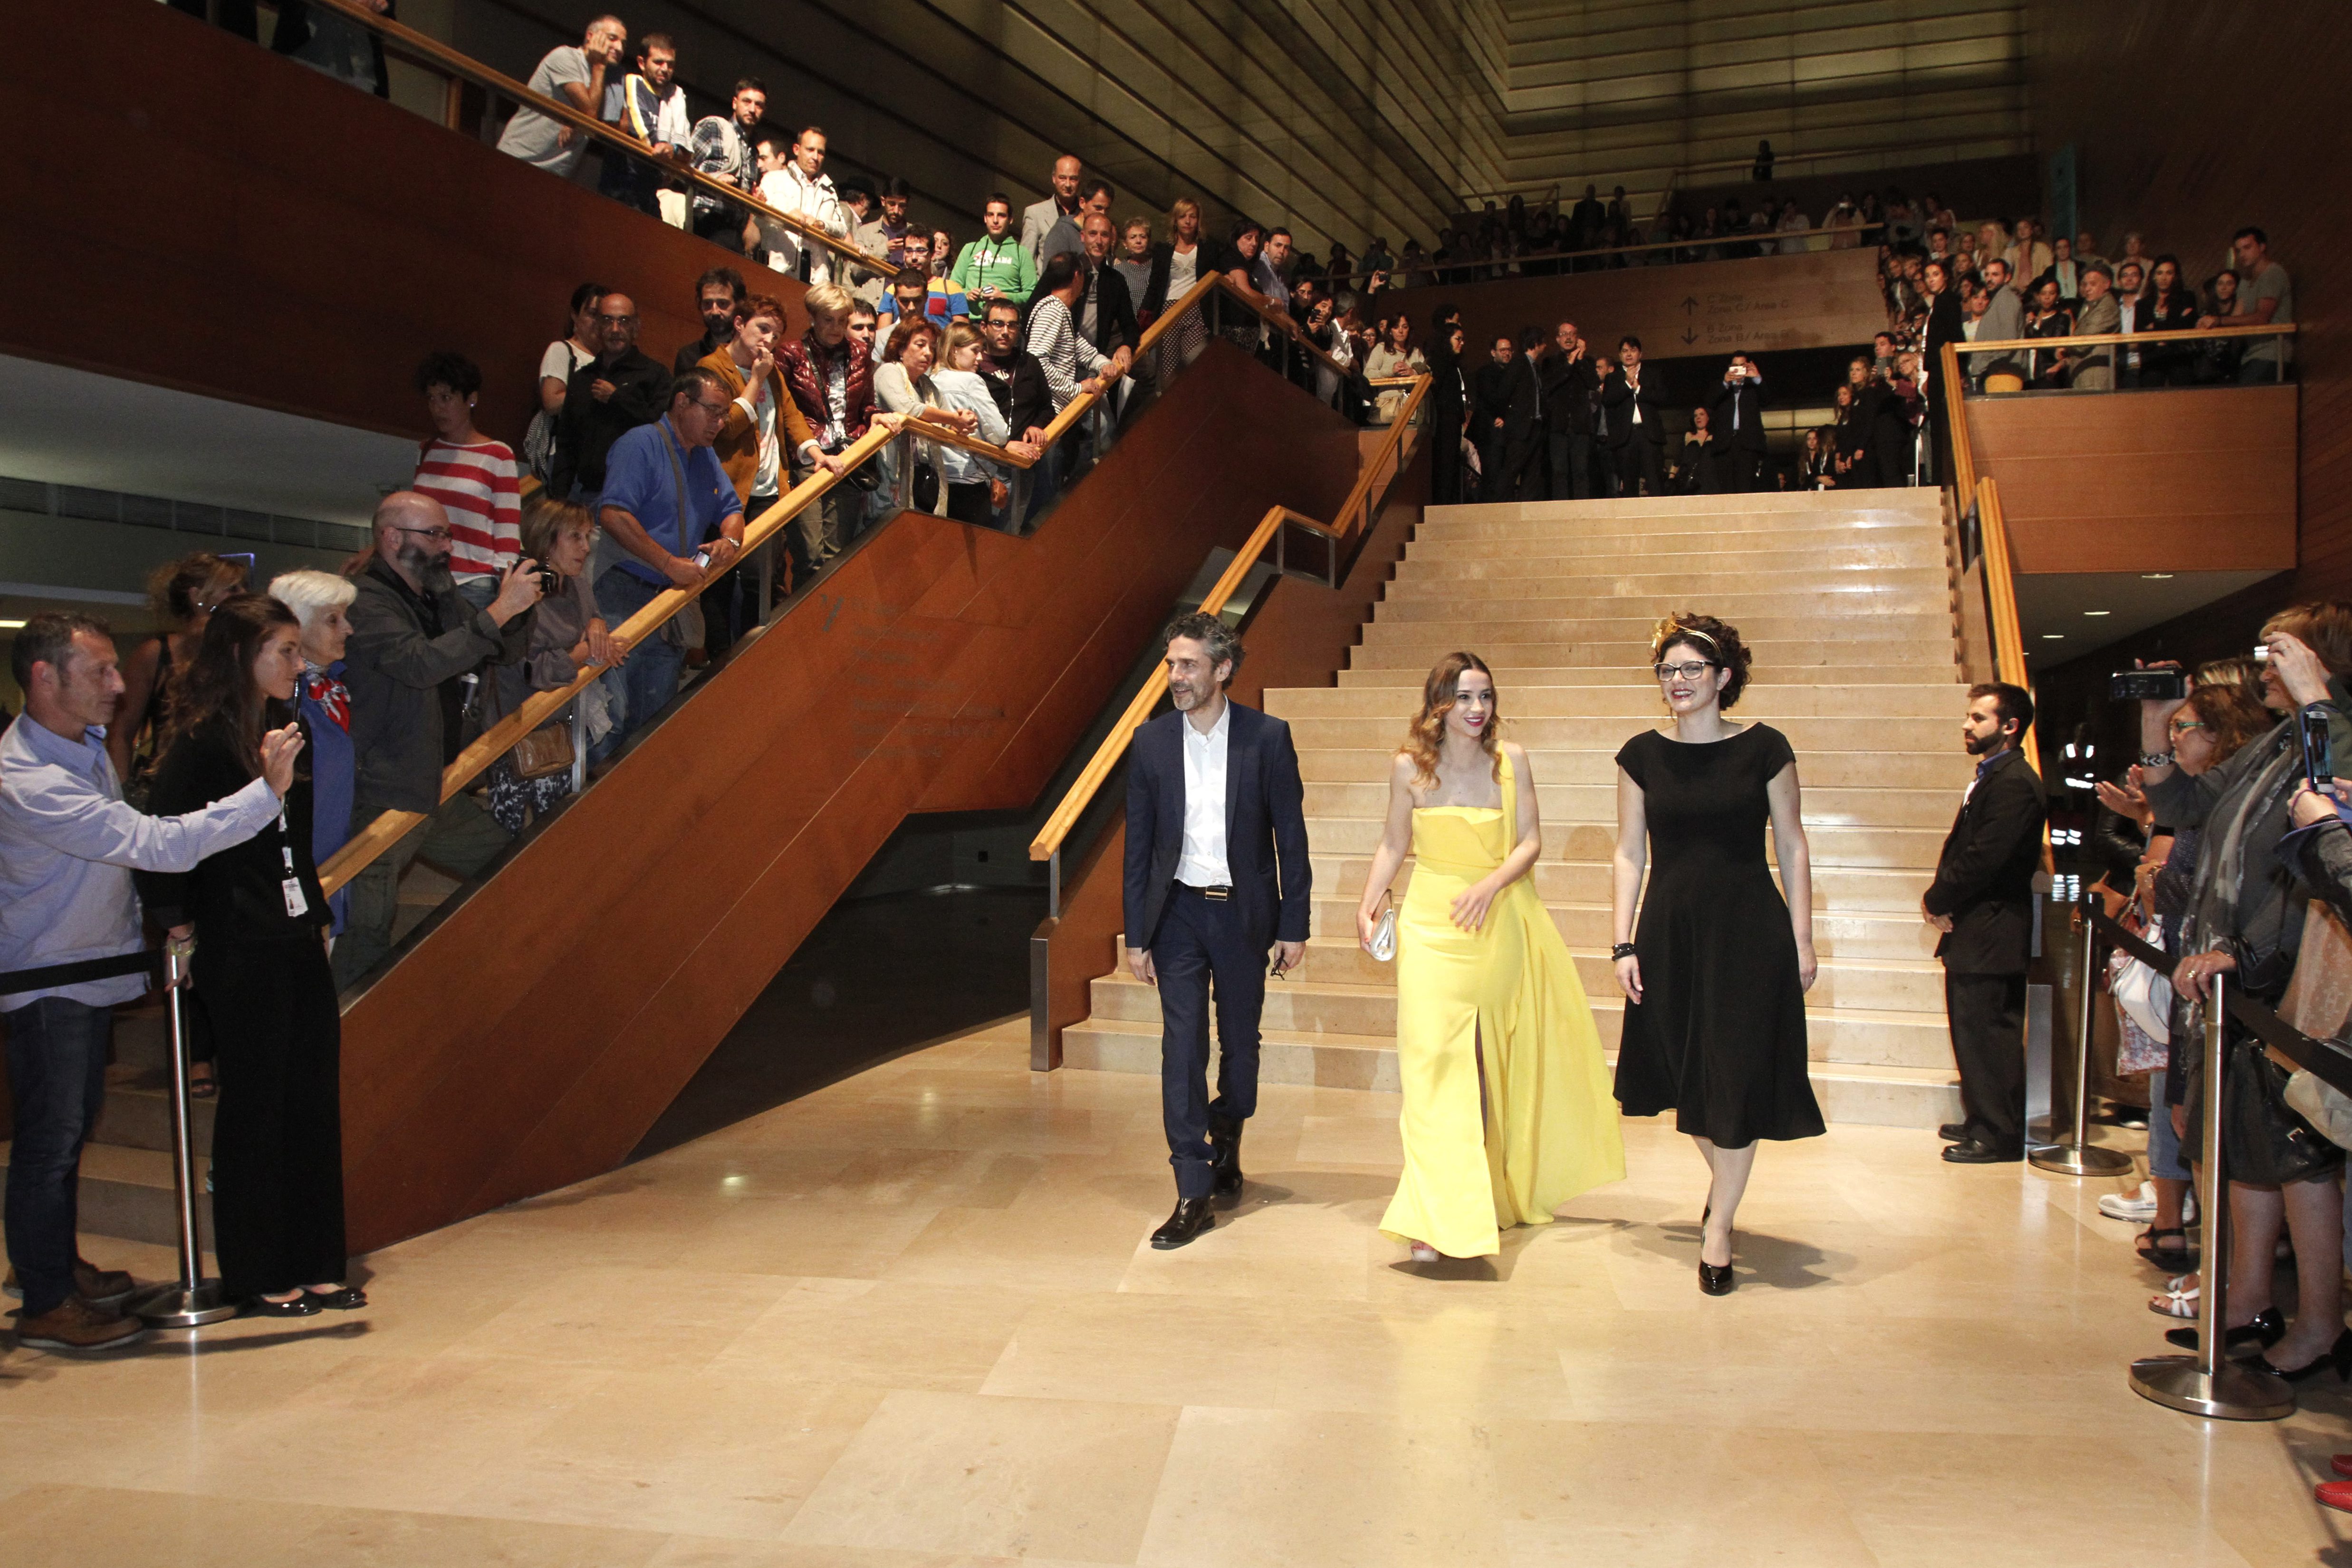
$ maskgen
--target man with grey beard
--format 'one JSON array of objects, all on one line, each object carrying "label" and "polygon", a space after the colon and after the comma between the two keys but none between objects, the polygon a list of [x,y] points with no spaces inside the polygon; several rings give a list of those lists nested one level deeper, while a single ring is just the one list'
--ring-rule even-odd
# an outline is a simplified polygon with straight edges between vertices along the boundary
[{"label": "man with grey beard", "polygon": [[358,831],[384,811],[410,811],[425,818],[352,880],[348,923],[332,954],[335,983],[341,990],[367,973],[390,952],[400,877],[419,855],[461,880],[477,873],[506,845],[509,836],[469,794],[441,801],[441,772],[461,748],[466,678],[491,659],[520,658],[525,614],[541,597],[538,563],[522,559],[502,574],[489,605],[478,610],[457,595],[447,565],[453,534],[441,503],[414,490],[385,496],[373,517],[373,551],[358,573],[342,679],[349,691],[356,784],[352,826]]}]

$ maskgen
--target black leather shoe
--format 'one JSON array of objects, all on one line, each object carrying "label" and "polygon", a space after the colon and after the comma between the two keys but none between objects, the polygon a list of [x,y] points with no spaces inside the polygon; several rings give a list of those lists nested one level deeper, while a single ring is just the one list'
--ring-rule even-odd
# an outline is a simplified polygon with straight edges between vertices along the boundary
[{"label": "black leather shoe", "polygon": [[1244,1180],[1238,1158],[1243,1129],[1236,1123],[1229,1129],[1212,1126],[1210,1135],[1215,1195],[1230,1195],[1239,1192]]},{"label": "black leather shoe", "polygon": [[308,1291],[299,1294],[291,1300],[275,1301],[258,1296],[244,1302],[239,1310],[241,1316],[278,1318],[299,1318],[318,1315],[321,1309]]},{"label": "black leather shoe", "polygon": [[1168,1250],[1184,1247],[1215,1224],[1212,1199],[1208,1197],[1180,1198],[1169,1220],[1152,1234],[1150,1243],[1154,1249]]},{"label": "black leather shoe", "polygon": [[1703,1260],[1698,1263],[1699,1286],[1703,1292],[1711,1296],[1720,1296],[1729,1294],[1737,1286],[1732,1266],[1712,1266]]},{"label": "black leather shoe", "polygon": [[1948,1143],[1970,1141],[1971,1135],[1966,1123],[1944,1123],[1938,1127],[1938,1136]]},{"label": "black leather shoe", "polygon": [[1942,1158],[1948,1163],[1969,1164],[1985,1164],[2022,1162],[2024,1155],[2022,1148],[2001,1150],[1974,1139],[1969,1139],[1949,1144],[1942,1151]]},{"label": "black leather shoe", "polygon": [[[2285,1335],[2287,1325],[2280,1310],[2274,1305],[2263,1310],[2247,1324],[2225,1330],[2224,1349],[2258,1340],[2264,1351],[2276,1344]],[[2166,1331],[2167,1342],[2189,1350],[2198,1349],[2199,1331],[2194,1328],[2176,1328]]]}]

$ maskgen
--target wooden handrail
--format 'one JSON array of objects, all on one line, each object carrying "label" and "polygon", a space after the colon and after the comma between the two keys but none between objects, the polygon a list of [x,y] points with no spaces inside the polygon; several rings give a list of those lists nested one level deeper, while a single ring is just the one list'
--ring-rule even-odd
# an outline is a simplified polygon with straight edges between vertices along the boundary
[{"label": "wooden handrail", "polygon": [[[1326,536],[1336,552],[1355,530],[1349,521],[1361,512],[1368,527],[1370,490],[1383,464],[1399,454],[1410,426],[1409,419],[1426,392],[1431,378],[1423,375],[1370,461],[1367,463],[1334,521],[1327,523],[1280,505],[1270,507],[1200,605],[1202,614],[1221,613],[1285,525],[1296,524]],[[1147,678],[1034,840],[1028,853],[1033,861],[1046,860],[1055,856],[1130,743],[1135,731],[1148,719],[1165,691],[1165,684]]]},{"label": "wooden handrail", "polygon": [[2105,345],[2140,345],[2154,342],[2175,341],[2207,341],[2296,334],[2299,324],[2289,322],[2236,327],[2169,330],[2144,332],[2078,335],[2074,336],[1975,342],[1961,341],[1956,345],[1961,353],[1974,354],[1990,352],[2013,353]]},{"label": "wooden handrail", "polygon": [[[552,718],[611,666],[593,663],[584,666],[567,686],[532,694],[460,752],[443,771],[439,799],[446,804],[531,731]],[[779,497],[775,504],[746,526],[743,556],[757,549],[794,516],[897,437],[898,431],[879,424],[841,451],[838,470],[820,469]],[[318,870],[323,891],[332,894],[425,819],[425,814],[389,810],[361,829]],[[670,588],[662,592],[613,632],[615,639],[634,647],[693,602],[702,589]]]},{"label": "wooden handrail", "polygon": [[[1961,397],[1942,398],[1949,430],[1949,448],[1953,460],[1956,509],[1965,513],[1969,499],[1976,495],[1976,478],[1973,453]],[[1942,384],[1948,388],[1963,388],[1966,384],[1958,363],[1958,344],[1948,342],[1942,346],[1936,374],[1942,378]]]},{"label": "wooden handrail", "polygon": [[311,0],[375,34],[392,53],[496,91],[566,125],[658,165],[666,175],[679,178],[782,226],[851,260],[888,280],[903,270],[887,258],[860,251],[845,237],[832,234],[803,217],[772,207],[760,198],[690,166],[656,160],[644,144],[595,117],[580,112],[568,103],[547,98],[444,43],[348,0]]},{"label": "wooden handrail", "polygon": [[[1718,245],[1778,243],[1784,240],[1802,241],[1817,236],[1853,233],[1858,237],[1867,230],[1885,226],[1883,221],[1878,224],[1828,226],[1799,231],[1767,230],[1629,244],[1613,247],[1522,254],[1499,258],[1481,258],[1440,260],[1425,256],[1418,271],[1435,272],[1458,268],[1483,270],[1494,267],[1507,267],[1526,262],[1621,255],[1667,249],[1696,248]],[[1360,270],[1339,275],[1336,281],[1370,279],[1372,272]],[[1403,269],[1401,259],[1399,265],[1384,269],[1393,281]],[[1506,281],[1512,276],[1507,273],[1503,279],[1477,278],[1466,281]],[[1421,286],[1392,283],[1392,292]],[[1759,257],[1722,259],[1762,259]],[[1431,287],[1448,286],[1441,282]]]},{"label": "wooden handrail", "polygon": [[1979,479],[1975,491],[1995,647],[1996,667],[2000,679],[2024,688],[2030,685],[2022,643],[2021,625],[2017,606],[2013,569],[1996,483],[1990,476]]}]

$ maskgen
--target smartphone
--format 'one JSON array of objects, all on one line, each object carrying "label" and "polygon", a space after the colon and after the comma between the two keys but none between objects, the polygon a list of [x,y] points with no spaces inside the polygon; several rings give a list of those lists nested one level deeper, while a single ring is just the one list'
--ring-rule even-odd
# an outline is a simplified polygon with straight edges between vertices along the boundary
[{"label": "smartphone", "polygon": [[2317,793],[2333,795],[2335,774],[2326,706],[2315,704],[2302,711],[2299,725],[2306,781]]},{"label": "smartphone", "polygon": [[693,561],[698,569],[707,569],[710,559],[710,551],[707,547],[698,550]]},{"label": "smartphone", "polygon": [[2111,673],[2109,688],[2110,700],[2117,701],[2147,700],[2179,700],[2188,696],[2187,674],[2179,668],[2156,668]]}]

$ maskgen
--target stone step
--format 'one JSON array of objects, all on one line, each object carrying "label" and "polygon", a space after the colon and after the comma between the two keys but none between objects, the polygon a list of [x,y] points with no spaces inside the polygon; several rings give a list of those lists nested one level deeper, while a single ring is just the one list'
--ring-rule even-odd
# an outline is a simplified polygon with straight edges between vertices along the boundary
[{"label": "stone step", "polygon": [[[79,1227],[86,1234],[176,1247],[178,1235],[171,1156],[163,1151],[92,1142],[83,1150],[78,1203]],[[202,1246],[211,1247],[210,1198],[201,1190],[209,1162],[198,1159],[196,1204]],[[7,1161],[9,1145],[0,1142],[0,1166]],[[5,1194],[5,1171],[0,1170],[0,1194]]]},{"label": "stone step", "polygon": [[[1855,1008],[1943,1016],[1943,970],[1930,956],[1863,956],[1834,950],[1825,921],[1815,921],[1815,944],[1821,965],[1808,1002],[1825,1009]],[[1372,959],[1354,940],[1356,900],[1317,900],[1306,961],[1291,978],[1298,983],[1377,989],[1393,994],[1395,965]],[[1608,957],[1610,912],[1605,909],[1547,908],[1566,940],[1588,995],[1601,995],[1615,988],[1613,967]]]},{"label": "stone step", "polygon": [[1428,509],[1415,536],[1450,542],[1548,536],[1616,537],[1637,541],[1691,534],[1724,538],[1831,532],[1941,535],[1944,524],[1939,510],[1850,505],[1797,510],[1750,509],[1642,510],[1583,513],[1557,512],[1547,502],[1540,506],[1486,505]]},{"label": "stone step", "polygon": [[[1403,613],[1408,607],[1384,602],[1375,607],[1374,619],[1364,627],[1365,645],[1405,639],[1425,647],[1434,637],[1458,647],[1464,639],[1515,643],[1546,641],[1637,644],[1645,658],[1658,614],[1612,614],[1608,605],[1561,605],[1559,614],[1532,613],[1530,605],[1517,600],[1468,601],[1441,622]],[[1914,642],[1934,637],[1948,645],[1953,638],[1952,616],[1943,610],[1836,616],[1794,614],[1739,617],[1740,637],[1752,647],[1769,647],[1775,640],[1831,645]],[[1864,647],[1849,657],[1868,658],[1872,650]]]},{"label": "stone step", "polygon": [[[1911,868],[1922,871],[1921,891],[1934,870],[1954,807],[1948,800],[1944,821],[1933,827],[1851,826],[1832,824],[1808,829],[1811,862],[1817,868],[1849,867]],[[1367,817],[1326,817],[1309,823],[1309,839],[1316,855],[1369,856],[1377,846],[1384,826],[1381,819]],[[1547,834],[1546,853],[1550,859],[1604,862],[1613,854],[1614,828],[1613,820],[1566,824]]]},{"label": "stone step", "polygon": [[1895,516],[1941,520],[1941,496],[1937,490],[1908,488],[1843,493],[1807,491],[1467,503],[1428,508],[1427,516],[1439,519],[1486,519],[1591,520],[1723,516],[1768,521],[1800,517]]},{"label": "stone step", "polygon": [[[1927,1129],[1961,1118],[1958,1076],[1949,1067],[1908,1068],[1815,1061],[1807,1069],[1825,1118],[1831,1121]],[[1361,1037],[1316,1036],[1297,1032],[1265,1030],[1261,1041],[1260,1081],[1397,1092],[1401,1087],[1393,1042]],[[1157,1075],[1160,1070],[1160,1041],[1157,1025],[1092,1020],[1064,1029],[1065,1068]],[[1614,1037],[1613,1026],[1603,1028],[1604,1042]],[[1613,1068],[1614,1050],[1604,1052]]]},{"label": "stone step", "polygon": [[1748,585],[1728,572],[1718,582],[1698,591],[1616,590],[1578,585],[1579,580],[1524,577],[1515,591],[1495,591],[1450,580],[1434,583],[1399,580],[1389,584],[1375,617],[1391,621],[1433,620],[1483,625],[1496,619],[1573,618],[1637,614],[1653,622],[1685,610],[1699,610],[1740,626],[1789,618],[1950,616],[1954,596],[1948,584],[1859,584],[1843,589],[1815,586],[1783,589]]},{"label": "stone step", "polygon": [[[1748,705],[1764,702],[1767,692],[1787,692],[1794,700],[1841,705],[1847,710],[1869,709],[1878,693],[1930,689],[1955,692],[1954,716],[1964,710],[1966,685],[1957,661],[1942,661],[1922,652],[1918,661],[1885,668],[1840,669],[1806,668],[1759,658],[1751,667],[1751,682],[1738,716],[1745,718]],[[1647,690],[1654,685],[1645,645],[1637,649],[1629,646],[1625,652],[1642,656],[1619,664],[1595,663],[1578,666],[1510,664],[1497,658],[1487,660],[1500,687],[1510,692],[1584,691],[1604,684],[1628,691]],[[1399,665],[1352,668],[1337,672],[1334,687],[1298,689],[1354,692],[1406,690],[1418,695],[1425,679],[1428,667]]]},{"label": "stone step", "polygon": [[[168,1074],[162,1068],[146,1069],[119,1066],[108,1069],[106,1100],[93,1134],[94,1142],[120,1146],[168,1152],[172,1146],[172,1119]],[[216,1100],[208,1097],[191,1099],[192,1130],[199,1156],[209,1156]]]},{"label": "stone step", "polygon": [[[1802,790],[1802,819],[1809,831],[1836,826],[1873,826],[1948,828],[1958,807],[1955,791],[1948,788],[1839,788],[1807,786]],[[1550,784],[1538,775],[1538,800],[1543,821],[1553,829],[1577,824],[1615,823],[1617,813],[1616,784]],[[1391,793],[1384,780],[1377,783],[1307,783],[1305,809],[1312,840],[1315,823],[1322,819],[1378,816],[1385,814]]]},{"label": "stone step", "polygon": [[[1364,640],[1350,651],[1349,669],[1383,668],[1413,672],[1412,683],[1417,686],[1440,658],[1466,647],[1496,670],[1538,667],[1594,667],[1648,669],[1650,631],[1645,622],[1635,634],[1581,637],[1562,630],[1563,623],[1518,623],[1438,629],[1413,624],[1366,627]],[[1915,683],[1958,679],[1956,646],[1950,626],[1944,625],[1928,635],[1864,638],[1858,637],[1805,637],[1768,643],[1759,653],[1750,678],[1755,683],[1814,683],[1853,677],[1863,680]]]},{"label": "stone step", "polygon": [[[1465,591],[1550,595],[1712,593],[1731,581],[1751,592],[1845,590],[1895,587],[1950,591],[1949,563],[1939,558],[1854,561],[1855,551],[1830,547],[1801,562],[1766,565],[1754,552],[1675,562],[1670,570],[1653,551],[1634,552],[1617,559],[1525,557],[1510,562],[1463,558],[1450,551],[1406,557],[1391,583],[1421,589],[1445,584]],[[1874,557],[1907,552],[1909,547],[1866,546],[1860,549]]]},{"label": "stone step", "polygon": [[[1780,731],[1796,751],[1798,776],[1805,776],[1805,759],[1818,752],[1838,752],[1855,756],[1944,757],[1965,764],[1969,757],[1959,747],[1959,714],[1928,720],[1867,717],[1815,718],[1807,713],[1769,720],[1743,707],[1733,710],[1743,720],[1756,718]],[[1600,751],[1613,758],[1619,747],[1653,725],[1645,721],[1651,715],[1611,714],[1586,719],[1522,717],[1509,688],[1502,688],[1503,733],[1535,752]],[[1291,719],[1290,743],[1303,751],[1361,751],[1384,755],[1394,749],[1419,702],[1392,708],[1385,719]]]},{"label": "stone step", "polygon": [[[1936,751],[1837,751],[1807,747],[1800,752],[1797,765],[1809,805],[1814,789],[1916,788],[1947,792],[1954,811],[1972,773],[1969,760],[1955,747]],[[1302,746],[1297,752],[1303,779],[1309,783],[1357,784],[1377,779],[1384,790],[1394,753],[1392,745],[1362,744],[1339,747]],[[1566,784],[1615,787],[1617,773],[1614,749],[1553,749],[1529,746],[1527,755],[1539,786]],[[1513,740],[1527,743],[1522,725],[1513,723],[1505,732]],[[1403,726],[1390,723],[1385,739],[1393,743]]]},{"label": "stone step", "polygon": [[1555,575],[1599,572],[1655,572],[1669,561],[1676,571],[1706,574],[1744,569],[1784,571],[1820,574],[1879,567],[1950,570],[1949,546],[1941,529],[1858,530],[1800,528],[1764,533],[1671,532],[1600,533],[1565,531],[1549,535],[1507,540],[1417,538],[1406,545],[1402,563],[1412,570],[1471,577],[1493,576],[1518,569]]},{"label": "stone step", "polygon": [[[1884,914],[1917,921],[1919,900],[1932,879],[1932,863],[1926,874],[1907,868],[1850,868],[1822,864],[1816,858],[1811,885],[1817,917],[1832,910],[1852,914]],[[1548,855],[1531,871],[1539,897],[1549,903],[1609,905],[1613,870],[1606,855],[1577,859]],[[1310,852],[1309,868],[1317,895],[1358,899],[1363,890],[1370,864],[1369,854],[1344,856],[1318,848]],[[1399,897],[1410,887],[1416,862],[1408,855],[1391,885]]]},{"label": "stone step", "polygon": [[[1512,738],[1530,745],[1529,733],[1543,737],[1543,744],[1573,743],[1571,724],[1607,715],[1659,723],[1664,714],[1657,684],[1648,668],[1548,672],[1580,677],[1580,680],[1533,680],[1530,672],[1496,671]],[[1945,742],[1957,747],[1956,726],[1966,711],[1966,688],[1956,680],[1874,686],[1859,692],[1845,684],[1782,684],[1753,679],[1731,716],[1740,721],[1761,721],[1789,732],[1792,721],[1842,720],[1876,724],[1894,720],[1929,718],[1946,724]],[[1265,710],[1296,725],[1301,721],[1367,720],[1401,725],[1417,710],[1423,678],[1405,671],[1366,671],[1348,684],[1335,687],[1268,689]],[[1559,731],[1527,728],[1540,721],[1565,721]],[[1375,673],[1392,677],[1387,685],[1371,683]]]},{"label": "stone step", "polygon": [[[1813,922],[1816,953],[1823,960],[1908,961],[1932,964],[1937,933],[1913,911],[1909,915],[1822,909],[1817,897]],[[1310,901],[1311,931],[1321,940],[1343,944],[1345,952],[1373,967],[1322,976],[1359,984],[1381,984],[1375,963],[1352,945],[1355,913],[1360,900],[1360,880],[1355,892],[1318,893]],[[1589,902],[1547,901],[1546,908],[1564,941],[1576,952],[1605,952],[1612,941],[1612,906],[1604,900]],[[1940,966],[1935,994],[1941,995]]]}]

